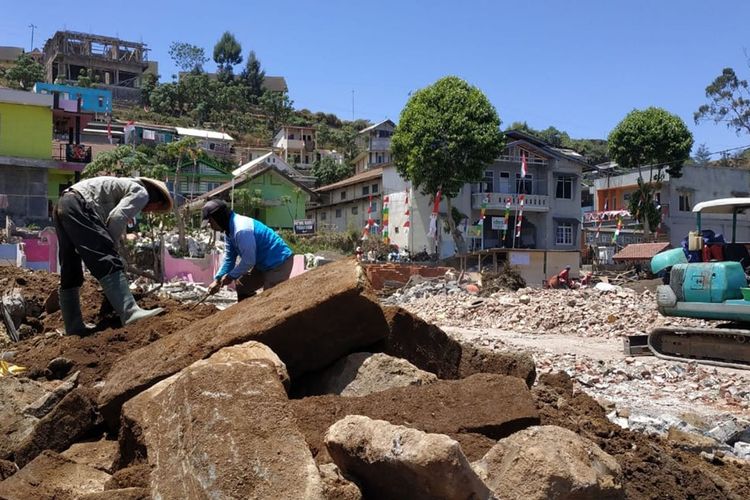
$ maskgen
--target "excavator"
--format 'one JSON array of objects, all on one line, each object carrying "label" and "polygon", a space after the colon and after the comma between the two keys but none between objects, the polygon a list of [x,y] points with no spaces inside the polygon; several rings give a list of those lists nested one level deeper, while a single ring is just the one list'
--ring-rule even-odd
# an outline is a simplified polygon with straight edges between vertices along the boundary
[{"label": "excavator", "polygon": [[[750,208],[750,198],[725,198],[698,203],[692,210],[696,217],[697,231],[691,232],[688,238],[688,253],[681,248],[669,250],[656,255],[651,260],[651,272],[663,275],[664,284],[658,286],[656,293],[657,308],[663,316],[681,317],[725,321],[714,328],[700,328],[676,326],[656,327],[649,332],[647,338],[648,349],[655,355],[661,358],[678,361],[693,361],[704,364],[745,369],[750,369],[750,292],[746,270],[750,269],[749,244],[736,242],[737,216]],[[704,214],[732,215],[732,242],[706,243],[702,229],[702,218]]]}]

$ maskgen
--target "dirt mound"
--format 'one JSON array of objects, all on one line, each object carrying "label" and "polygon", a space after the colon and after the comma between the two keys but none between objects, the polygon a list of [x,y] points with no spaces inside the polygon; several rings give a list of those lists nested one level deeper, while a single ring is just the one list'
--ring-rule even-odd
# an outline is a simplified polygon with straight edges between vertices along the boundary
[{"label": "dirt mound", "polygon": [[501,268],[496,272],[488,271],[482,272],[481,279],[482,286],[480,292],[480,296],[489,296],[499,291],[506,290],[514,291],[526,287],[526,282],[517,269],[513,267],[506,261]]},{"label": "dirt mound", "polygon": [[623,429],[608,420],[605,411],[593,398],[582,392],[574,392],[568,376],[558,373],[554,377],[542,376],[539,385],[532,390],[543,425],[555,425],[566,428],[590,439],[617,460],[623,470],[626,498],[654,498],[671,499],[694,498],[750,498],[750,466],[729,462],[718,465],[708,463],[697,454],[684,451],[674,447],[661,438]]}]

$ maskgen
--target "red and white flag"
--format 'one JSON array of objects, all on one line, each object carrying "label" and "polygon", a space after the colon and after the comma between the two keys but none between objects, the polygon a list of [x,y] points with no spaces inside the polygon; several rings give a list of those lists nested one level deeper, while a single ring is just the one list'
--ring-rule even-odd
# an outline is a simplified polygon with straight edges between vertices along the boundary
[{"label": "red and white flag", "polygon": [[519,194],[518,202],[519,208],[517,216],[516,229],[516,233],[515,238],[521,238],[521,232],[523,216],[523,211],[525,198],[525,194]]},{"label": "red and white flag", "polygon": [[527,167],[527,162],[526,158],[527,154],[525,151],[521,150],[521,179],[525,179],[526,176],[528,172]]}]

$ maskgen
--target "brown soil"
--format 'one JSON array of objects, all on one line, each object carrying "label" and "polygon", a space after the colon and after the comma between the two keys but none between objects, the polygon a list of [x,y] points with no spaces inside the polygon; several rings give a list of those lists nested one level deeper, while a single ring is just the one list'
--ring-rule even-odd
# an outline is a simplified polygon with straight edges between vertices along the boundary
[{"label": "brown soil", "polygon": [[110,479],[105,484],[105,490],[112,490],[136,487],[137,488],[149,488],[150,484],[149,479],[151,470],[149,466],[144,464],[140,464],[122,469],[114,473]]},{"label": "brown soil", "polygon": [[750,465],[731,462],[718,465],[709,464],[697,454],[684,451],[674,447],[664,439],[622,429],[608,420],[604,410],[594,399],[582,392],[575,392],[567,375],[557,374],[553,376],[541,376],[539,385],[533,389],[542,425],[555,425],[567,428],[593,441],[618,461],[623,471],[626,497],[632,499],[681,499],[690,498],[713,499],[741,499],[750,498]]}]

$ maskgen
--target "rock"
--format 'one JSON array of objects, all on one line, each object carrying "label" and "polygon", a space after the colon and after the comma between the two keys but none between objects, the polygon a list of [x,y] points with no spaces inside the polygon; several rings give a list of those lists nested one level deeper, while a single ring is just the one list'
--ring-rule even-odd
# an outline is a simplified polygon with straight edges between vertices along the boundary
[{"label": "rock", "polygon": [[243,360],[241,354],[248,351],[254,357],[257,350],[244,348],[197,362],[136,396],[123,406],[120,445],[124,465],[145,459],[151,467],[149,492],[155,498],[322,498],[322,483],[318,470],[303,437],[296,427],[294,416],[287,405],[287,396],[274,364],[268,360],[254,358]]},{"label": "rock", "polygon": [[61,452],[80,439],[96,425],[98,416],[96,406],[90,392],[86,389],[79,387],[68,393],[56,407],[39,421],[33,430],[20,444],[15,453],[15,461],[21,467],[30,462],[45,449]]},{"label": "rock", "polygon": [[463,378],[476,373],[492,373],[519,377],[524,380],[529,388],[533,386],[536,376],[536,369],[533,357],[528,352],[504,351],[499,351],[467,343],[461,343],[461,357],[459,367],[459,376]]},{"label": "rock", "polygon": [[715,439],[720,442],[725,443],[731,446],[738,441],[750,442],[750,423],[733,417],[720,423],[708,431],[707,435]]},{"label": "rock", "polygon": [[53,359],[48,363],[47,368],[52,373],[53,377],[57,379],[61,379],[65,377],[74,365],[73,361],[67,358],[63,357],[58,357]]},{"label": "rock", "polygon": [[442,330],[436,326],[425,321],[401,308],[385,306],[383,310],[388,323],[388,333],[386,338],[372,347],[372,351],[380,351],[395,357],[404,358],[420,369],[436,374],[440,379],[456,379],[459,375],[459,365],[461,357],[461,349],[460,344],[451,338]]},{"label": "rock", "polygon": [[11,477],[0,483],[0,498],[7,500],[25,500],[33,498],[39,499],[43,498],[56,499],[78,498],[85,494],[104,491],[104,484],[110,476],[106,473],[88,466],[77,463],[51,451],[45,451]]},{"label": "rock", "polygon": [[23,413],[23,409],[48,393],[42,383],[27,378],[15,377],[3,377],[0,386],[0,437],[0,459],[9,459],[20,444],[33,430],[40,419]]},{"label": "rock", "polygon": [[352,398],[330,395],[309,397],[297,400],[290,400],[290,404],[297,417],[298,424],[315,456],[318,463],[326,463],[328,458],[323,445],[323,432],[334,423],[347,415],[362,415],[374,419],[388,421],[395,425],[406,425],[426,432],[452,435],[469,434],[480,434],[497,440],[516,431],[539,423],[539,417],[530,392],[525,383],[520,378],[490,374],[475,374],[465,379],[446,381],[441,379],[429,385],[395,388],[361,397]]},{"label": "rock", "polygon": [[531,298],[529,295],[523,294],[525,295],[521,295],[518,300],[519,300],[520,303],[526,305],[530,304],[531,300]]},{"label": "rock", "polygon": [[500,498],[521,498],[530,500],[561,499],[582,499],[625,498],[621,483],[621,470],[616,460],[600,449],[597,445],[567,429],[555,426],[540,426],[525,429],[499,441],[484,457],[472,465],[480,477]]},{"label": "rock", "polygon": [[468,284],[465,286],[465,290],[469,293],[473,295],[477,295],[480,291],[479,287],[475,284]]},{"label": "rock", "polygon": [[362,495],[358,486],[353,482],[344,477],[337,465],[333,463],[329,463],[320,466],[319,468],[323,485],[323,497],[327,500],[362,500]]},{"label": "rock", "polygon": [[667,434],[667,439],[680,448],[696,452],[705,451],[710,452],[721,445],[713,438],[692,432],[687,432],[674,427],[670,427]]},{"label": "rock", "polygon": [[437,377],[433,374],[419,369],[404,359],[398,358],[381,353],[354,353],[340,360],[330,367],[315,375],[306,377],[306,394],[336,394],[344,396],[362,396],[392,388],[427,384],[436,381]]},{"label": "rock", "polygon": [[750,443],[739,441],[734,443],[733,452],[738,457],[746,460],[750,460]]},{"label": "rock", "polygon": [[16,464],[10,461],[0,459],[0,481],[2,481],[16,473],[19,470]]},{"label": "rock", "polygon": [[265,360],[271,363],[274,368],[281,383],[288,390],[290,383],[290,379],[285,365],[277,355],[267,345],[254,341],[249,341],[242,344],[223,348],[218,351],[209,357],[211,361],[216,362],[249,361],[255,359]]},{"label": "rock", "polygon": [[52,314],[60,309],[59,300],[59,289],[55,288],[49,294],[45,300],[43,305],[44,311],[48,314]]},{"label": "rock", "polygon": [[105,490],[107,491],[86,494],[78,497],[77,500],[150,500],[151,496],[147,488],[126,488],[125,489]]},{"label": "rock", "polygon": [[22,413],[38,418],[42,418],[48,413],[70,392],[77,386],[80,371],[76,373],[61,383],[52,391],[45,394],[24,408]]},{"label": "rock", "polygon": [[102,440],[92,442],[76,443],[61,454],[63,456],[79,463],[101,470],[110,474],[114,472],[116,463],[119,457],[119,446],[117,441]]},{"label": "rock", "polygon": [[271,348],[286,365],[292,379],[301,374],[323,368],[346,354],[383,339],[389,329],[379,304],[368,295],[367,285],[361,269],[354,260],[344,260],[312,270],[285,282],[256,296],[196,322],[180,332],[162,338],[124,356],[112,367],[100,396],[103,415],[113,429],[119,424],[119,409],[126,400],[157,382],[224,347],[252,340],[259,341]]},{"label": "rock", "polygon": [[105,490],[112,490],[136,488],[140,488],[150,490],[150,481],[151,467],[147,464],[139,464],[133,466],[122,468],[115,472],[105,485]]},{"label": "rock", "polygon": [[373,420],[363,416],[350,415],[332,425],[325,434],[325,444],[333,460],[345,473],[355,477],[362,486],[363,493],[369,498],[406,498],[413,500],[443,498],[488,499],[492,494],[475,473],[456,441],[442,434],[430,434],[411,428],[394,425],[382,420]]}]

